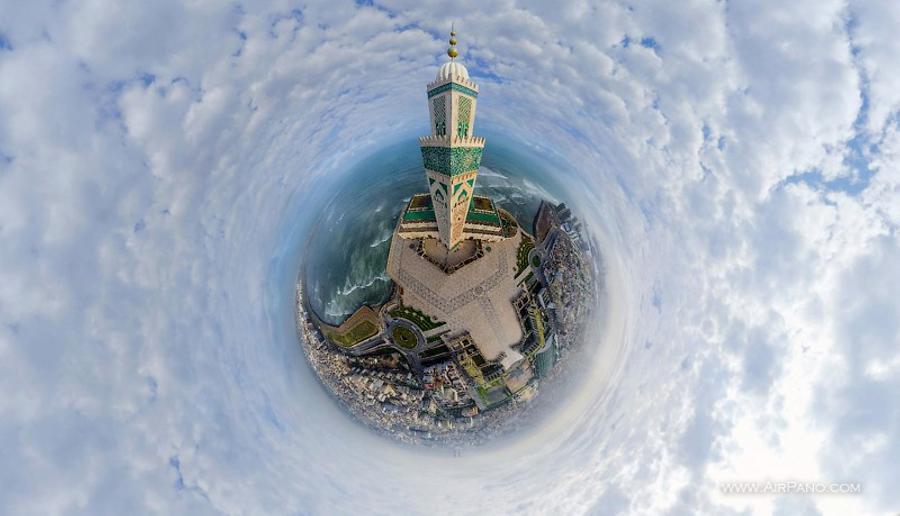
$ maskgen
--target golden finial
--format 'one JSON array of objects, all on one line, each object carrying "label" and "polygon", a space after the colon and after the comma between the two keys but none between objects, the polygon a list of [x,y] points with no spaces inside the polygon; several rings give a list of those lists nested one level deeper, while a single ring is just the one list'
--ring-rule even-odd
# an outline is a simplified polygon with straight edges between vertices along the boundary
[{"label": "golden finial", "polygon": [[448,56],[453,60],[454,58],[458,56],[458,52],[455,47],[457,43],[455,36],[456,34],[454,28],[454,24],[451,25],[450,40],[449,38],[450,47],[447,52]]}]

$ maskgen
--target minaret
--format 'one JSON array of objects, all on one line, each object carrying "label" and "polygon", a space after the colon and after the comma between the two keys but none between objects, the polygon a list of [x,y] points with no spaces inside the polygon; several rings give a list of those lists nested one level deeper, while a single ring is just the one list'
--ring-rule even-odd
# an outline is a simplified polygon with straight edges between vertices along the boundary
[{"label": "minaret", "polygon": [[465,223],[474,192],[476,179],[485,139],[473,136],[478,90],[478,86],[470,81],[466,67],[454,60],[457,56],[455,32],[451,28],[448,53],[450,60],[442,65],[435,80],[427,86],[428,106],[431,124],[431,136],[420,137],[419,141],[428,180],[430,194],[441,241],[451,250],[462,240]]}]

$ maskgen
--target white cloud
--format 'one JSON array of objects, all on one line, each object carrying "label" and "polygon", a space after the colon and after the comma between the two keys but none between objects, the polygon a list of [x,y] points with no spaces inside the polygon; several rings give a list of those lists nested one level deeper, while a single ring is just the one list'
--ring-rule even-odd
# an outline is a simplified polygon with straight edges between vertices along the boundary
[{"label": "white cloud", "polygon": [[[329,512],[336,502],[359,510],[423,512],[456,502],[459,491],[502,512],[768,512],[875,513],[896,506],[894,466],[900,457],[897,424],[898,246],[900,145],[895,52],[898,15],[888,1],[651,4],[512,2],[453,4],[393,1],[360,8],[349,2],[316,2],[302,7],[286,1],[273,4],[166,3],[126,6],[107,3],[0,5],[0,78],[0,434],[6,451],[0,471],[0,508],[9,513],[238,512]],[[599,364],[612,380],[589,382],[549,433],[476,457],[453,459],[396,448],[355,427],[324,396],[302,367],[289,320],[290,286],[307,201],[373,148],[425,130],[422,86],[432,78],[450,19],[456,21],[464,61],[482,88],[478,124],[565,157],[576,203],[606,242],[621,340],[605,343],[608,356],[621,352],[621,362]],[[864,483],[863,496],[794,499],[722,497],[717,481],[803,478]],[[859,176],[855,155],[873,172],[859,192],[842,190],[840,180]],[[363,472],[381,487],[361,490],[354,476]]]}]

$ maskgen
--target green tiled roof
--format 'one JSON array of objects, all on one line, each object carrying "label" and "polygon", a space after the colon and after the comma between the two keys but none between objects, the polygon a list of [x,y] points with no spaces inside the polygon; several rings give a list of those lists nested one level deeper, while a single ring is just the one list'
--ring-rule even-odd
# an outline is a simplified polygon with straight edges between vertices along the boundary
[{"label": "green tiled roof", "polygon": [[[475,196],[469,204],[469,209],[466,218],[466,222],[473,223],[486,224],[496,226],[501,226],[501,219],[491,201],[491,211],[479,210],[475,210]],[[436,220],[435,213],[432,207],[428,209],[407,209],[403,214],[403,222],[432,222]],[[484,198],[479,196],[477,198]]]},{"label": "green tiled roof", "polygon": [[470,210],[467,216],[467,222],[495,225],[499,226],[501,223],[499,215],[495,212],[478,212]]},{"label": "green tiled roof", "polygon": [[428,210],[421,210],[411,211],[407,210],[403,216],[403,220],[407,222],[418,222],[435,221],[435,214],[433,208]]},{"label": "green tiled roof", "polygon": [[487,199],[487,198],[479,196],[473,196],[470,202],[467,217],[466,216],[467,222],[487,224],[499,226],[501,225],[501,220],[492,202],[488,198],[489,204],[492,206],[490,211],[475,210],[476,199]]}]

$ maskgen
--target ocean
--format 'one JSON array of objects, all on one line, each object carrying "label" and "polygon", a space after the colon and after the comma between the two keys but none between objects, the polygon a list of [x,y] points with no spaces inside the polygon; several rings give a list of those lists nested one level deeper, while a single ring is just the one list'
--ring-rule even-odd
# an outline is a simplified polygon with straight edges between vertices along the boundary
[{"label": "ocean", "polygon": [[[427,190],[425,175],[417,142],[413,140],[383,149],[363,159],[351,169],[330,195],[324,195],[305,253],[303,275],[311,308],[320,318],[331,324],[338,324],[364,303],[374,305],[385,301],[390,294],[391,282],[385,271],[391,236],[401,210],[412,195]],[[514,149],[500,137],[488,138],[476,186],[476,194],[491,197],[497,205],[512,213],[520,224],[530,231],[533,218],[542,199],[558,202],[562,200],[561,180],[540,156],[521,148]]]}]

